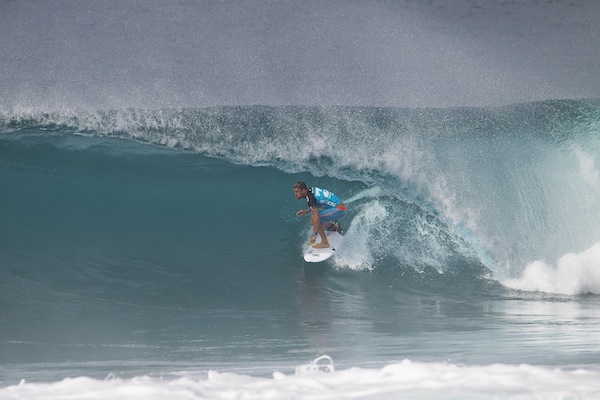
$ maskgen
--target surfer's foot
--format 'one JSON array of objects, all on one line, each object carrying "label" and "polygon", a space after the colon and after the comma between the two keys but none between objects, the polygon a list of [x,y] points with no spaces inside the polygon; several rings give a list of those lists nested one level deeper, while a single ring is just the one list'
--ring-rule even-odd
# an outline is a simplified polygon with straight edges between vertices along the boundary
[{"label": "surfer's foot", "polygon": [[316,240],[317,236],[317,233],[316,232],[310,237],[309,242],[309,243],[314,244]]},{"label": "surfer's foot", "polygon": [[325,226],[325,230],[330,231],[334,231],[341,232],[341,227],[337,221],[332,221],[334,222],[328,222]]},{"label": "surfer's foot", "polygon": [[328,248],[330,247],[328,242],[321,242],[317,244],[315,244],[314,243],[313,248]]}]

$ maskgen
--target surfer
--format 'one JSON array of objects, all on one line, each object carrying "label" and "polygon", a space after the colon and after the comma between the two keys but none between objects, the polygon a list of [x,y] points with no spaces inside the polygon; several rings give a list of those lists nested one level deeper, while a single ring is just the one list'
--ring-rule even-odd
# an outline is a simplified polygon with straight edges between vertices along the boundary
[{"label": "surfer", "polygon": [[[324,229],[333,230],[339,230],[339,225],[336,220],[344,217],[347,213],[347,209],[341,199],[333,193],[325,189],[316,187],[308,188],[304,182],[297,182],[293,187],[295,197],[298,199],[306,199],[308,205],[308,209],[302,209],[297,212],[295,216],[300,217],[312,213],[311,220],[313,227],[313,234],[311,235],[310,242],[316,248],[329,248],[329,243]],[[315,245],[317,234],[321,236],[321,242]]]}]

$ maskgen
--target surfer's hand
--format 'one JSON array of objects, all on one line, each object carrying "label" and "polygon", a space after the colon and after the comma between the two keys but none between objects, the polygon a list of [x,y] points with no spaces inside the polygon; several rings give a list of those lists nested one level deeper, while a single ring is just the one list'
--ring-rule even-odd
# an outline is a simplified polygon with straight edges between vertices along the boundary
[{"label": "surfer's hand", "polygon": [[307,214],[307,211],[302,209],[300,210],[296,213],[297,218],[298,217],[301,217]]}]

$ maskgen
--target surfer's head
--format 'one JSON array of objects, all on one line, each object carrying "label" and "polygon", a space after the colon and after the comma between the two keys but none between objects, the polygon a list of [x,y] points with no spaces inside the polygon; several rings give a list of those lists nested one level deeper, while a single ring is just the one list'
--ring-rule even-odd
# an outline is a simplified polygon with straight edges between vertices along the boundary
[{"label": "surfer's head", "polygon": [[301,199],[307,196],[308,189],[304,182],[298,182],[293,185],[294,194],[297,199]]}]

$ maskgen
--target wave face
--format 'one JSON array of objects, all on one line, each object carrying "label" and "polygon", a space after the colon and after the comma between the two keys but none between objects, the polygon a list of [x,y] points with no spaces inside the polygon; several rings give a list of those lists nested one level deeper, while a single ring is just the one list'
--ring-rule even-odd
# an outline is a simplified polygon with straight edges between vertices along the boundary
[{"label": "wave face", "polygon": [[[27,142],[52,148],[47,157],[63,150],[87,163],[87,152],[135,152],[127,142],[111,142],[106,138],[116,138],[157,145],[179,151],[179,157],[165,157],[160,160],[199,159],[190,153],[221,159],[242,166],[269,166],[285,172],[278,177],[289,184],[294,178],[287,175],[308,172],[323,184],[339,186],[346,199],[355,196],[354,221],[348,232],[361,250],[345,261],[350,265],[356,264],[371,269],[376,265],[374,258],[392,258],[401,264],[445,270],[453,257],[474,259],[491,269],[497,278],[514,277],[529,263],[538,260],[552,261],[567,253],[583,251],[592,246],[600,236],[598,204],[599,175],[595,163],[598,152],[599,107],[597,101],[555,101],[485,109],[428,109],[273,107],[228,107],[205,109],[161,110],[118,110],[110,111],[3,114],[2,123],[6,145],[34,152],[24,157],[34,158],[35,150]],[[153,168],[156,174],[171,178],[191,173],[175,161],[161,161],[165,166]],[[262,182],[256,190],[266,190],[273,204],[288,205],[289,192]],[[223,209],[245,201],[243,195],[228,194],[224,200]],[[124,160],[110,153],[114,159],[105,162],[107,169]],[[105,184],[113,185],[121,178],[116,177]],[[287,212],[284,207],[266,213]],[[242,168],[248,174],[261,170]],[[228,190],[214,183],[214,190]],[[28,135],[41,130],[44,134]],[[126,171],[133,166],[121,165]]]},{"label": "wave face", "polygon": [[[202,109],[133,109],[45,112],[3,111],[0,115],[0,252],[1,348],[4,372],[28,378],[57,377],[87,369],[95,376],[115,371],[182,370],[190,368],[282,368],[324,353],[340,360],[341,366],[409,359],[425,362],[446,359],[469,363],[593,364],[597,319],[581,320],[572,316],[593,311],[599,289],[597,245],[600,240],[600,176],[596,162],[600,152],[600,101],[552,101],[491,108],[415,109],[344,107],[222,107]],[[291,185],[298,180],[334,190],[349,205],[349,214],[342,222],[346,232],[345,248],[329,263],[313,267],[302,265],[300,254],[307,237],[308,221],[295,218],[295,211],[305,205],[293,197]],[[557,318],[579,324],[582,328],[554,337],[560,327],[548,324]],[[523,330],[522,315],[534,315],[536,325]],[[527,339],[529,334],[549,335],[532,344]],[[558,340],[565,353],[553,352]]]}]

